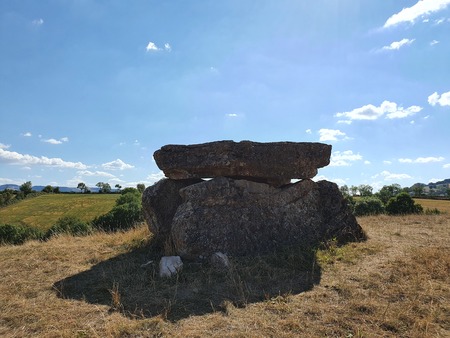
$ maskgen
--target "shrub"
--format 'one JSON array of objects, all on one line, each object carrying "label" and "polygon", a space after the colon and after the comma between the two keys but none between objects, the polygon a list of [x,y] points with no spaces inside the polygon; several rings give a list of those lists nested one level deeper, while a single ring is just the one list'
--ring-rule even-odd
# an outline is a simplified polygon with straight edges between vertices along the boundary
[{"label": "shrub", "polygon": [[140,193],[136,189],[136,192],[132,191],[124,194],[119,197],[116,202],[116,206],[108,213],[95,218],[92,223],[94,228],[106,231],[112,231],[125,230],[134,227],[137,223],[142,222],[143,218],[142,214],[141,197]]},{"label": "shrub", "polygon": [[47,232],[45,238],[49,238],[55,235],[62,234],[69,234],[75,236],[83,236],[88,234],[92,232],[92,228],[90,224],[83,221],[76,217],[70,216],[66,216],[57,220],[57,221]]},{"label": "shrub", "polygon": [[386,205],[386,212],[391,215],[395,215],[412,214],[416,213],[417,214],[423,213],[423,208],[420,204],[416,204],[409,194],[404,191],[396,196],[389,199],[388,203]]},{"label": "shrub", "polygon": [[356,202],[354,206],[354,212],[355,216],[361,216],[376,215],[384,213],[384,206],[382,202],[379,198],[375,197],[363,197]]},{"label": "shrub", "polygon": [[428,215],[440,215],[441,213],[441,211],[436,208],[430,209],[431,208],[427,208],[425,211],[425,214]]},{"label": "shrub", "polygon": [[41,239],[44,237],[43,233],[39,230],[34,228],[18,225],[0,224],[0,244],[15,244],[13,245],[22,244],[28,240],[37,239]]}]

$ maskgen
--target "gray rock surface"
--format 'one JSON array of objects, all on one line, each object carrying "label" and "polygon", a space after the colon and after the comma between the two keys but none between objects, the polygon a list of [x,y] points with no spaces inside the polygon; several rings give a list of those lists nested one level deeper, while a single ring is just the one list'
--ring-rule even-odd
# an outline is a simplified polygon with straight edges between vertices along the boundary
[{"label": "gray rock surface", "polygon": [[177,180],[163,179],[154,185],[147,187],[143,194],[142,198],[143,214],[150,230],[158,240],[164,243],[170,234],[172,220],[178,207],[182,202],[180,194],[180,189],[203,181],[200,179]]},{"label": "gray rock surface", "polygon": [[201,256],[207,257],[218,251],[228,255],[244,255],[265,252],[290,244],[311,245],[333,238],[344,241],[364,239],[365,235],[343,198],[336,184],[325,181],[316,182],[305,180],[279,188],[262,183],[220,177],[180,189],[182,201],[173,217],[171,228],[171,236],[175,250],[182,258],[195,259]]},{"label": "gray rock surface", "polygon": [[314,177],[317,173],[317,169],[329,165],[332,146],[320,143],[309,143],[283,142],[261,143],[246,141],[237,142],[229,141],[219,141],[209,143],[190,145],[166,145],[154,153],[154,158],[158,166],[168,178],[174,179],[203,178],[210,178],[222,176],[268,183],[275,186],[281,186],[289,183],[291,179],[302,179]]}]

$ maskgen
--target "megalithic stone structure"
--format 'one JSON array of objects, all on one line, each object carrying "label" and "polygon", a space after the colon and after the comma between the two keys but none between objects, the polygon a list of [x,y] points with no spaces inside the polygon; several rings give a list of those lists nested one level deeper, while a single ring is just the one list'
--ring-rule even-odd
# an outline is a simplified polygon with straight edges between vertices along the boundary
[{"label": "megalithic stone structure", "polygon": [[[187,259],[206,258],[218,252],[228,255],[251,255],[289,245],[314,245],[332,238],[342,242],[365,239],[365,234],[357,222],[336,184],[326,181],[315,182],[310,179],[317,174],[318,169],[329,164],[332,146],[320,143],[274,142],[270,143],[220,141],[193,145],[166,145],[153,154],[158,166],[168,177],[147,188],[143,195],[143,205],[144,215],[150,230],[170,251],[163,254],[175,254]],[[291,179],[301,179],[295,183],[290,183]],[[205,181],[201,178],[213,178]]]}]

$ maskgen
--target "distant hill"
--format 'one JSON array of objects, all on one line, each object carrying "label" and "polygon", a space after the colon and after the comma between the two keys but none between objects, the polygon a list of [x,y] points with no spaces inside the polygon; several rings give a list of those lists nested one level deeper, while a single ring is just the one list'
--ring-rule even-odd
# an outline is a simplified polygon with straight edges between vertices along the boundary
[{"label": "distant hill", "polygon": [[[19,185],[11,184],[7,184],[3,185],[0,185],[0,191],[3,191],[7,189],[14,190],[20,190],[20,186]],[[80,193],[80,189],[73,187],[59,187],[60,192],[63,193],[69,193],[71,192]],[[33,186],[32,189],[36,191],[41,191],[46,187],[44,186]],[[88,188],[90,189],[92,193],[97,193],[100,189],[96,187]],[[115,189],[111,190],[114,191],[114,190]]]},{"label": "distant hill", "polygon": [[430,185],[435,185],[446,184],[450,184],[450,179],[446,179],[442,181],[440,181],[433,183],[427,184]]}]

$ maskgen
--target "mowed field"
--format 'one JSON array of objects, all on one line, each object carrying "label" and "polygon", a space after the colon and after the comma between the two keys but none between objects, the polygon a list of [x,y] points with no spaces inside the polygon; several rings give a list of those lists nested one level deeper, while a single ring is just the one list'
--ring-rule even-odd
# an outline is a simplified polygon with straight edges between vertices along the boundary
[{"label": "mowed field", "polygon": [[119,195],[115,194],[46,194],[34,198],[26,199],[20,202],[0,209],[0,224],[24,225],[46,230],[52,226],[58,219],[64,216],[75,216],[84,221],[90,221],[97,216],[104,214],[111,210],[115,204],[115,202]]},{"label": "mowed field", "polygon": [[382,216],[359,217],[358,221],[368,235],[368,241],[337,247],[331,242],[311,254],[296,249],[271,255],[241,258],[231,257],[232,267],[227,271],[218,271],[205,264],[185,262],[182,273],[170,279],[158,278],[158,261],[161,254],[154,249],[151,235],[145,225],[125,232],[111,233],[98,232],[86,237],[57,236],[45,242],[31,241],[20,246],[0,245],[0,337],[7,337],[418,337],[450,337],[450,213],[438,215]]}]

